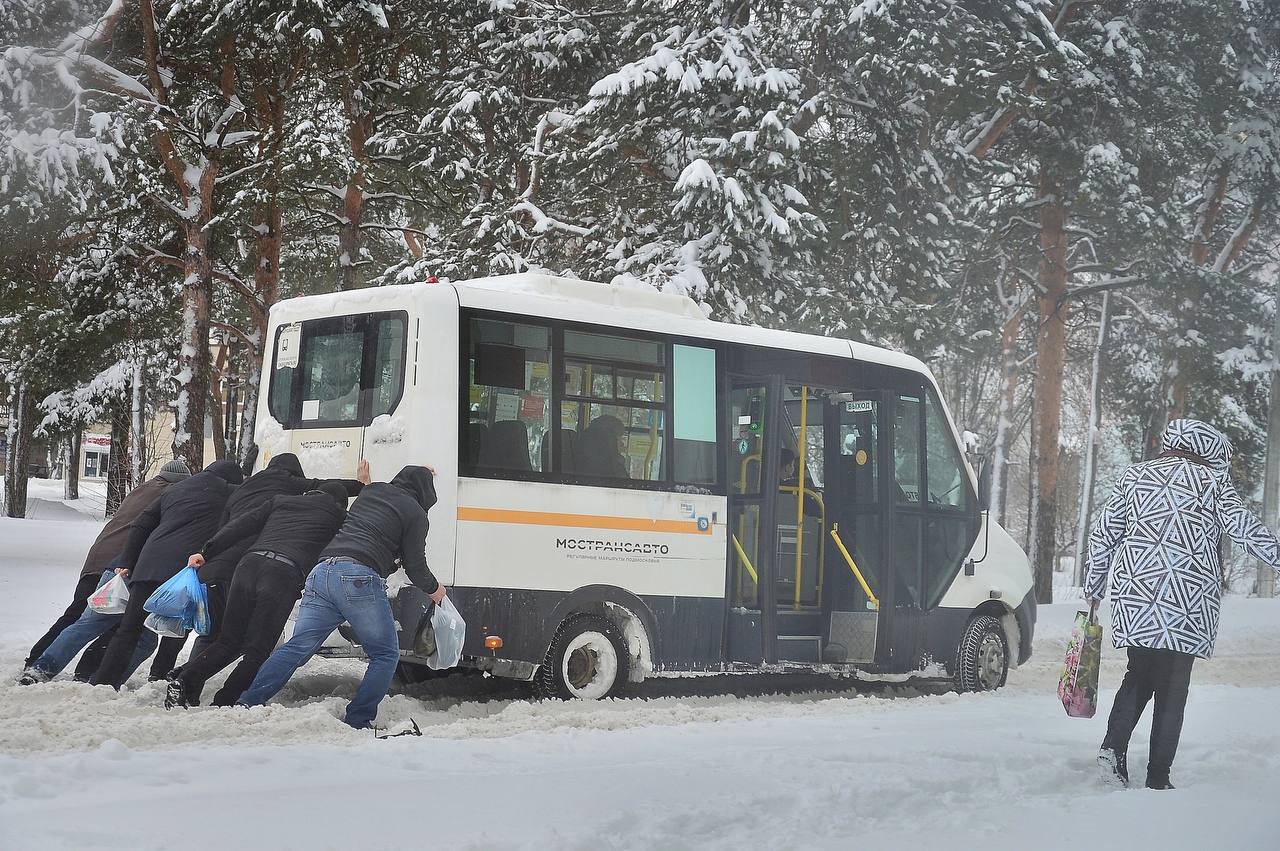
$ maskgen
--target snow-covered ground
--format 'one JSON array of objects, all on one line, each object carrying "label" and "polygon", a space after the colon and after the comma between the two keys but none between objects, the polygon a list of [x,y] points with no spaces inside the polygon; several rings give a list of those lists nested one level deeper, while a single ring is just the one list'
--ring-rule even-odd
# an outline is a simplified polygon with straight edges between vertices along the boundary
[{"label": "snow-covered ground", "polygon": [[[337,720],[362,671],[354,661],[319,661],[301,671],[278,704],[252,710],[216,709],[164,712],[160,685],[134,680],[122,694],[65,681],[19,689],[13,682],[26,649],[65,605],[83,554],[101,525],[84,516],[0,523],[0,849],[421,849],[943,848],[952,849],[1272,849],[1280,847],[1280,733],[1280,601],[1228,600],[1217,659],[1197,665],[1172,792],[1109,791],[1096,782],[1093,759],[1124,664],[1113,649],[1104,653],[1102,708],[1092,720],[1067,719],[1053,692],[1074,604],[1041,607],[1035,657],[999,693],[979,695],[803,691],[775,696],[720,680],[739,695],[695,695],[581,704],[527,702],[513,685],[451,678],[385,700],[379,723],[393,726],[412,716],[426,736],[375,740]],[[1136,732],[1130,761],[1141,778],[1149,719]]]}]

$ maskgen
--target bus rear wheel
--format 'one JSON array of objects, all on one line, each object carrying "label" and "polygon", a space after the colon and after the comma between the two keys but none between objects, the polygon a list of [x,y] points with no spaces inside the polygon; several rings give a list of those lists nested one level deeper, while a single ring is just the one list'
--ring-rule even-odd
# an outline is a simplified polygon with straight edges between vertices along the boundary
[{"label": "bus rear wheel", "polygon": [[582,614],[568,619],[561,625],[552,641],[534,682],[538,693],[543,698],[597,700],[617,695],[628,680],[630,659],[623,636],[615,625],[602,616]]},{"label": "bus rear wheel", "polygon": [[1009,654],[1007,641],[1000,620],[992,615],[980,615],[969,622],[958,647],[953,676],[957,690],[963,692],[991,691],[1005,685],[1009,668]]}]

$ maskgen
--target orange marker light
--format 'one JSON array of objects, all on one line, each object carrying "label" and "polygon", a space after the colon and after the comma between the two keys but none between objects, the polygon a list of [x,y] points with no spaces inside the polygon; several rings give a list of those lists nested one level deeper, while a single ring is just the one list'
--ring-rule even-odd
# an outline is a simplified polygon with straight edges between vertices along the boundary
[{"label": "orange marker light", "polygon": [[494,635],[485,637],[485,648],[491,651],[495,651],[502,648],[503,644],[503,639],[499,636]]}]

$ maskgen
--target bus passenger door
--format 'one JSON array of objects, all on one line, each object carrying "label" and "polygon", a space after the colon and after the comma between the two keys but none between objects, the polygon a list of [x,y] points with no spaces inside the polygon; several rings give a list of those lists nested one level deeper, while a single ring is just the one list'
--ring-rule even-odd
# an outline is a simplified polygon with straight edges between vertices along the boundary
[{"label": "bus passenger door", "polygon": [[777,378],[731,378],[726,421],[727,435],[728,546],[727,605],[725,648],[726,660],[756,664],[770,659],[772,652],[765,643],[774,628],[774,594],[776,519],[778,484],[778,427],[780,423],[780,386]]},{"label": "bus passenger door", "polygon": [[828,663],[875,663],[882,617],[881,602],[887,576],[886,563],[892,543],[888,535],[892,505],[885,492],[893,477],[884,474],[890,460],[887,417],[889,412],[883,392],[861,391],[834,395],[828,412],[825,441],[826,469],[826,514],[828,522],[823,606],[829,616],[829,629],[821,660]]}]

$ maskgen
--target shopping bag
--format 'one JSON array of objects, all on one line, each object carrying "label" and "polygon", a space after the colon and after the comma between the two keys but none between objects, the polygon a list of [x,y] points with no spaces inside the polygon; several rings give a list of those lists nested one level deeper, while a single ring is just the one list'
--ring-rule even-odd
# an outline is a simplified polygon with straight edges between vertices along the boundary
[{"label": "shopping bag", "polygon": [[203,592],[203,586],[199,579],[197,569],[187,565],[170,579],[158,587],[154,593],[148,598],[144,605],[146,611],[168,617],[194,619],[194,613],[187,613],[189,609]]},{"label": "shopping bag", "polygon": [[1096,618],[1096,612],[1079,611],[1076,615],[1073,631],[1068,646],[1064,667],[1058,686],[1058,694],[1068,715],[1072,717],[1091,718],[1096,712],[1103,630]]},{"label": "shopping bag", "polygon": [[117,574],[99,588],[88,598],[88,607],[99,614],[122,614],[126,609],[129,595],[126,581],[122,575]]},{"label": "shopping bag", "polygon": [[168,617],[151,613],[144,621],[144,626],[162,637],[186,638],[187,630],[181,618]]},{"label": "shopping bag", "polygon": [[201,636],[209,635],[212,631],[212,623],[206,586],[202,583],[195,601],[190,627]]},{"label": "shopping bag", "polygon": [[455,667],[460,659],[465,638],[465,623],[447,595],[440,603],[435,605],[431,620],[435,643],[435,650],[426,658],[427,667],[437,670]]}]

